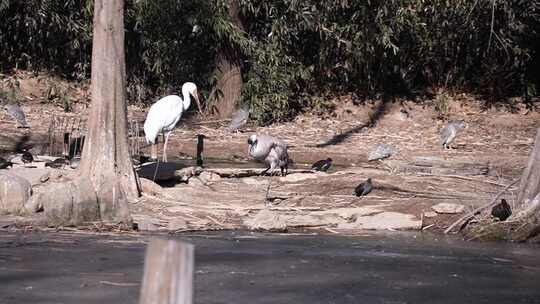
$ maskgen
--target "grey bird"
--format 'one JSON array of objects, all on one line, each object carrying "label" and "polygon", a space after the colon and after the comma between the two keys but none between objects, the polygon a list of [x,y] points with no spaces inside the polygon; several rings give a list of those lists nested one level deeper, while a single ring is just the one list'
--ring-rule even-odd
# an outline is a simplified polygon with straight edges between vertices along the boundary
[{"label": "grey bird", "polygon": [[369,152],[368,157],[368,161],[378,160],[390,157],[398,153],[397,149],[389,145],[383,144],[378,144]]},{"label": "grey bird", "polygon": [[451,144],[455,139],[460,131],[468,127],[464,120],[458,120],[456,121],[451,121],[441,130],[440,135],[441,143],[443,147],[443,149],[449,149],[451,148]]},{"label": "grey bird", "polygon": [[5,104],[3,107],[6,112],[16,121],[18,129],[19,128],[27,128],[31,127],[27,123],[25,115],[21,107],[17,104],[13,103],[14,104]]},{"label": "grey bird", "polygon": [[233,115],[232,119],[227,129],[230,132],[234,132],[234,131],[238,132],[247,122],[250,114],[249,111],[242,108],[238,109]]},{"label": "grey bird", "polygon": [[372,190],[373,189],[372,180],[371,178],[368,178],[366,181],[360,184],[355,188],[355,192],[356,196],[360,197],[369,194]]},{"label": "grey bird", "polygon": [[505,221],[508,217],[510,217],[512,213],[510,205],[509,205],[505,199],[501,199],[501,202],[493,207],[491,211],[491,215],[497,218],[501,221]]},{"label": "grey bird", "polygon": [[264,162],[268,167],[260,174],[264,174],[269,171],[272,175],[274,171],[278,166],[280,168],[282,176],[286,175],[288,170],[289,160],[286,143],[269,135],[258,135],[252,134],[248,140],[248,155],[255,159],[255,160]]},{"label": "grey bird", "polygon": [[9,167],[12,167],[13,165],[13,163],[12,162],[7,160],[2,157],[0,157],[0,169],[5,169]]},{"label": "grey bird", "polygon": [[331,158],[327,158],[327,159],[318,161],[313,164],[311,169],[316,171],[320,171],[325,172],[330,168],[332,164],[332,160]]},{"label": "grey bird", "polygon": [[73,169],[77,169],[79,167],[81,158],[79,157],[81,156],[75,156],[74,158],[70,159],[69,163],[71,168]]}]

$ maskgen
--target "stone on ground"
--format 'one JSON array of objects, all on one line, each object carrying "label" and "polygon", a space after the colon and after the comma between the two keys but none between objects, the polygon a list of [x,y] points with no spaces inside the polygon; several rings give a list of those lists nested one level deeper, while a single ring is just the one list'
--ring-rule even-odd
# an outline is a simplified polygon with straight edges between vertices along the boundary
[{"label": "stone on ground", "polygon": [[305,180],[310,179],[314,179],[319,177],[319,175],[318,174],[308,173],[292,173],[280,178],[281,181],[286,182],[296,182]]},{"label": "stone on ground", "polygon": [[248,228],[252,230],[285,231],[287,227],[285,220],[278,212],[276,212],[265,209],[258,212],[255,216],[248,218],[244,220],[244,225]]},{"label": "stone on ground", "polygon": [[140,183],[142,192],[149,195],[154,196],[159,196],[162,192],[162,187],[156,183],[151,180],[145,178],[141,178],[139,179]]},{"label": "stone on ground", "polygon": [[395,212],[383,212],[374,215],[357,217],[355,221],[351,223],[346,223],[338,225],[338,228],[347,229],[359,229],[382,230],[386,229],[401,230],[421,229],[422,221],[417,219],[413,215]]},{"label": "stone on ground", "polygon": [[19,176],[8,173],[0,173],[0,212],[14,213],[15,214],[22,213],[25,209],[25,205],[29,199],[32,193],[32,187],[29,181]]},{"label": "stone on ground", "polygon": [[178,219],[171,219],[168,224],[167,229],[171,231],[185,230],[188,229],[188,224],[186,220],[176,218]]},{"label": "stone on ground", "polygon": [[440,214],[452,214],[461,213],[465,210],[465,206],[460,204],[446,203],[440,203],[431,207],[436,212]]}]

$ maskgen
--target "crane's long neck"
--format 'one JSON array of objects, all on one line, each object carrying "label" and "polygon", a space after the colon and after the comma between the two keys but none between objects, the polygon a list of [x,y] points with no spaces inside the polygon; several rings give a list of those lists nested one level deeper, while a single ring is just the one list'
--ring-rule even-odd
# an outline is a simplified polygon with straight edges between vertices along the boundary
[{"label": "crane's long neck", "polygon": [[187,111],[190,105],[191,101],[190,93],[185,89],[182,90],[183,97],[182,106],[184,111]]}]

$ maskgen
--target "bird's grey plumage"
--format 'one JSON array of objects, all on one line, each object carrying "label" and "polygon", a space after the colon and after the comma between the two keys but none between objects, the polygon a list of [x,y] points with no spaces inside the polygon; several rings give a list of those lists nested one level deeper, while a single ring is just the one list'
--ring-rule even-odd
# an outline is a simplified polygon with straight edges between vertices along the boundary
[{"label": "bird's grey plumage", "polygon": [[398,153],[397,149],[389,145],[383,144],[378,144],[369,152],[368,157],[368,161],[370,161],[382,159],[392,156]]},{"label": "bird's grey plumage", "polygon": [[70,159],[70,167],[73,169],[77,169],[79,167],[81,159],[80,156],[75,156],[74,158]]},{"label": "bird's grey plumage", "polygon": [[13,103],[14,104],[7,104],[3,106],[5,111],[16,121],[18,127],[25,128],[29,128],[25,115],[21,107],[17,104]]},{"label": "bird's grey plumage", "polygon": [[450,146],[457,136],[459,132],[467,127],[466,123],[462,120],[457,120],[459,121],[451,121],[441,130],[440,135],[441,143],[444,149],[450,149]]},{"label": "bird's grey plumage", "polygon": [[251,135],[248,141],[248,155],[255,159],[264,162],[268,168],[261,173],[263,174],[270,170],[272,174],[278,166],[281,170],[281,174],[283,175],[287,173],[289,161],[286,143],[269,135]]},{"label": "bird's grey plumage", "polygon": [[325,172],[330,168],[332,164],[332,159],[330,158],[326,158],[328,159],[320,160],[318,161],[313,164],[311,168],[312,170]]},{"label": "bird's grey plumage", "polygon": [[250,113],[246,110],[241,108],[235,112],[229,125],[226,129],[231,132],[237,131],[244,126],[247,122],[249,118]]},{"label": "bird's grey plumage", "polygon": [[366,181],[360,184],[355,188],[355,192],[356,196],[360,196],[358,197],[364,196],[368,194],[372,191],[373,187],[371,178],[368,178]]}]

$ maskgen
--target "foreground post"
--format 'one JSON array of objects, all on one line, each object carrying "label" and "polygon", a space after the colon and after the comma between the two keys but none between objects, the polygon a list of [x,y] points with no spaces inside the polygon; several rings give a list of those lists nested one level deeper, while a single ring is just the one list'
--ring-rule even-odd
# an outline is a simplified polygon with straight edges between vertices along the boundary
[{"label": "foreground post", "polygon": [[193,280],[194,258],[194,246],[189,244],[173,240],[155,239],[150,242],[146,254],[143,279],[140,299],[139,304],[191,304],[193,299]]}]

